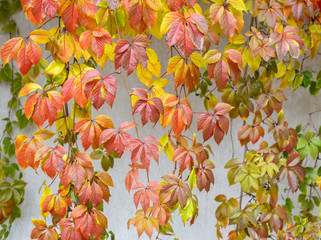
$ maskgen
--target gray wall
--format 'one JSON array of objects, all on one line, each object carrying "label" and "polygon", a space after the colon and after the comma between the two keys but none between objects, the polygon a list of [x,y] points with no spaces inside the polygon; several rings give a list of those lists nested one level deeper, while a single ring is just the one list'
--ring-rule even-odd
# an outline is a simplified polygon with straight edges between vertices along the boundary
[{"label": "gray wall", "polygon": [[[204,192],[200,193],[195,189],[199,199],[199,215],[194,225],[184,227],[177,212],[172,214],[174,222],[173,227],[177,238],[181,240],[203,239],[204,240],[216,239],[216,232],[214,226],[216,224],[215,217],[215,210],[217,206],[214,200],[215,196],[219,194],[225,194],[229,197],[238,197],[240,193],[240,189],[235,186],[229,187],[226,176],[227,172],[224,168],[225,163],[230,159],[232,154],[231,139],[229,135],[224,138],[219,149],[212,139],[210,142],[216,155],[212,159],[216,166],[214,171],[215,179],[215,184],[209,193]],[[130,156],[127,152],[121,159],[116,159],[114,168],[110,172],[115,184],[115,188],[111,189],[111,195],[110,204],[105,206],[105,213],[108,219],[109,225],[109,229],[115,233],[117,240],[124,240],[139,239],[134,226],[127,230],[127,222],[130,217],[134,216],[135,212],[135,207],[132,200],[133,194],[128,194],[125,188],[124,181],[126,175],[129,169]],[[10,235],[7,239],[30,239],[30,232],[34,228],[30,218],[41,218],[39,203],[40,195],[37,191],[45,179],[50,184],[51,179],[47,177],[39,170],[37,175],[32,169],[29,168],[24,171],[24,180],[27,182],[25,200],[21,207],[22,211],[22,218],[15,221]],[[313,97],[309,95],[308,90],[300,88],[294,93],[290,92],[286,92],[288,99],[284,107],[285,116],[290,126],[294,127],[298,124],[307,122],[309,112],[320,109],[321,94],[317,97]],[[130,106],[129,97],[123,84],[119,78],[116,101],[112,110],[108,107],[104,105],[101,109],[101,113],[109,115],[113,120],[116,128],[124,121],[131,121]],[[160,181],[162,176],[172,172],[173,168],[172,162],[162,153],[160,156],[159,167],[153,162],[151,165],[151,181]],[[167,61],[170,57],[166,44],[155,39],[153,46],[160,58],[162,65],[162,73],[166,70]],[[10,98],[9,87],[5,82],[0,85],[1,98],[0,105],[0,117],[1,119],[7,116],[7,102]],[[18,24],[21,36],[27,36],[35,27],[25,19],[24,14],[18,14],[15,18]],[[147,135],[153,135],[159,139],[164,132],[158,125],[153,129],[149,123],[143,128],[139,127],[140,135],[143,137]],[[235,150],[235,157],[242,157],[243,149],[238,142],[236,133],[242,123],[238,120],[233,120],[233,134]],[[194,111],[205,111],[202,102],[195,97],[191,97],[190,100]],[[143,87],[134,73],[127,80],[129,88],[140,86]],[[320,69],[320,58],[315,60],[310,64],[306,64],[307,69],[317,71]],[[22,133],[30,136],[36,128],[34,127],[29,127]],[[8,39],[7,35],[0,33],[0,46]],[[105,66],[104,73],[113,71],[113,65]],[[321,122],[320,115],[315,116],[316,121],[320,126]],[[162,240],[174,239],[174,237],[159,236]],[[196,129],[196,118],[194,120],[192,129]],[[2,121],[0,124],[0,131],[5,127]],[[141,173],[141,179],[145,182],[145,174]],[[147,235],[143,235],[140,239],[148,239]],[[20,134],[17,129],[14,134]],[[101,167],[96,163],[97,169]],[[94,109],[92,114],[97,114]],[[139,121],[139,115],[135,118]],[[135,131],[131,132],[135,137]],[[198,133],[198,139],[202,138]],[[26,97],[21,100],[25,101]]]}]

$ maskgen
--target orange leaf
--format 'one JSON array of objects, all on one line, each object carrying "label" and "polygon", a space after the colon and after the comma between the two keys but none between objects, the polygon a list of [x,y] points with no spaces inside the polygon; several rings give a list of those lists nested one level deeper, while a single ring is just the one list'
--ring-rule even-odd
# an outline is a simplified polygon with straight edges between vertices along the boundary
[{"label": "orange leaf", "polygon": [[21,48],[22,42],[23,37],[19,37],[17,38],[13,38],[9,40],[3,44],[0,51],[1,53],[1,58],[3,65],[4,65],[9,62],[16,58],[19,50]]},{"label": "orange leaf", "polygon": [[173,114],[172,116],[171,123],[171,127],[176,136],[179,136],[185,127],[184,122],[181,115],[182,115],[180,110],[178,109],[176,109]]},{"label": "orange leaf", "polygon": [[32,64],[31,59],[30,61],[28,54],[27,47],[28,46],[24,45],[23,46],[19,51],[17,57],[17,64],[20,71],[22,75],[23,75],[27,74],[32,66]]},{"label": "orange leaf", "polygon": [[38,89],[41,90],[42,90],[42,88],[39,84],[33,83],[28,83],[20,90],[19,95],[19,97],[25,96]]},{"label": "orange leaf", "polygon": [[31,42],[30,41],[27,47],[27,53],[29,58],[32,63],[32,64],[36,66],[40,60],[42,55],[42,51],[40,46],[38,44]]}]

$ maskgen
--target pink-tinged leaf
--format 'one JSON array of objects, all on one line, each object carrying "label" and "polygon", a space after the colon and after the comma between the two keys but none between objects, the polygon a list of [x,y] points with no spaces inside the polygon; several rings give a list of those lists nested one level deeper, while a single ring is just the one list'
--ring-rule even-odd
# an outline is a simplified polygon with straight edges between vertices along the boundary
[{"label": "pink-tinged leaf", "polygon": [[84,75],[82,79],[82,83],[83,82],[87,83],[97,79],[101,78],[101,76],[100,72],[95,69],[91,69],[87,71]]},{"label": "pink-tinged leaf", "polygon": [[76,163],[75,164],[71,166],[69,173],[70,180],[71,182],[75,187],[78,192],[81,189],[85,182],[86,178],[86,172],[83,167]]},{"label": "pink-tinged leaf", "polygon": [[219,22],[224,33],[227,37],[227,38],[231,38],[233,37],[237,27],[236,23],[236,19],[234,18],[233,13],[229,12],[230,11],[225,10],[221,17],[219,18]]},{"label": "pink-tinged leaf", "polygon": [[147,100],[148,99],[148,95],[146,91],[144,89],[138,88],[133,88],[134,91],[137,97],[143,100]]},{"label": "pink-tinged leaf", "polygon": [[228,80],[229,75],[228,74],[228,67],[226,62],[221,58],[215,65],[214,70],[214,77],[216,84],[218,87],[219,88],[223,88],[226,84]]},{"label": "pink-tinged leaf", "polygon": [[137,125],[136,123],[132,122],[125,122],[121,124],[119,128],[119,130],[124,131],[131,129]]},{"label": "pink-tinged leaf", "polygon": [[78,152],[75,157],[76,159],[80,164],[81,165],[85,167],[92,167],[92,164],[91,159],[89,154],[85,152]]},{"label": "pink-tinged leaf", "polygon": [[168,47],[175,45],[182,36],[183,32],[183,27],[184,29],[183,23],[180,21],[175,21],[172,25],[167,33],[166,40]]},{"label": "pink-tinged leaf", "polygon": [[83,186],[79,193],[79,199],[82,204],[84,204],[88,201],[92,194],[91,186],[89,181],[87,181]]},{"label": "pink-tinged leaf", "polygon": [[90,201],[94,207],[96,207],[102,202],[103,198],[103,193],[101,189],[98,184],[94,181],[93,180],[92,187],[92,194],[90,200]]},{"label": "pink-tinged leaf", "polygon": [[214,113],[217,115],[224,115],[230,112],[234,107],[229,104],[225,103],[219,103],[215,106]]},{"label": "pink-tinged leaf", "polygon": [[46,0],[43,5],[45,13],[48,15],[51,20],[55,15],[58,9],[58,3],[54,0]]}]

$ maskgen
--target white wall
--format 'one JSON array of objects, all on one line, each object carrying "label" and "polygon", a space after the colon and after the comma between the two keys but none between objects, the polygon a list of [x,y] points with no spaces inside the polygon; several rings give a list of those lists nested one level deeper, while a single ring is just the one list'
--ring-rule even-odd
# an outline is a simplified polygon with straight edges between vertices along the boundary
[{"label": "white wall", "polygon": [[[235,186],[229,187],[226,176],[227,171],[224,168],[225,163],[231,158],[232,152],[230,135],[224,138],[219,149],[212,139],[210,142],[214,148],[215,155],[212,159],[216,166],[214,171],[215,179],[215,184],[209,193],[204,192],[199,193],[197,189],[194,190],[197,194],[199,198],[199,215],[194,225],[184,227],[177,212],[173,214],[173,219],[175,223],[173,226],[177,238],[181,240],[186,240],[201,239],[205,240],[216,239],[216,234],[214,226],[216,222],[214,213],[217,206],[214,200],[215,196],[219,194],[225,194],[230,197],[238,197],[240,193],[240,189]],[[105,206],[105,213],[108,218],[109,225],[109,229],[115,233],[117,240],[130,240],[139,238],[134,227],[127,231],[127,222],[130,217],[134,216],[135,212],[135,207],[132,200],[132,195],[128,194],[125,188],[124,181],[126,175],[129,169],[130,156],[127,152],[121,159],[116,159],[114,168],[110,172],[115,184],[115,188],[111,189],[111,195],[110,204]],[[22,218],[15,221],[10,235],[7,239],[30,239],[30,233],[33,227],[31,218],[41,218],[40,213],[39,202],[40,196],[38,189],[45,179],[48,185],[52,180],[47,177],[39,170],[37,175],[32,169],[29,168],[24,171],[24,179],[28,184],[26,188],[25,200],[21,207],[22,211]],[[321,108],[321,93],[317,98],[310,96],[307,89],[299,88],[295,93],[287,92],[288,101],[285,103],[284,110],[286,119],[291,127],[295,127],[297,124],[306,122],[308,118],[308,113]],[[116,128],[121,123],[125,121],[131,121],[130,106],[129,97],[120,78],[118,84],[117,96],[112,110],[105,105],[101,108],[100,113],[109,115],[113,120]],[[162,153],[160,156],[159,167],[153,162],[151,166],[151,180],[156,181],[160,181],[162,176],[172,172],[173,168],[172,162]],[[7,102],[10,98],[9,86],[5,83],[0,85],[1,98],[0,105],[0,117],[1,119],[7,116]],[[160,58],[162,65],[162,72],[165,72],[167,61],[170,57],[166,44],[156,40],[153,45]],[[24,14],[19,14],[14,18],[17,21],[21,36],[27,36],[35,27],[25,19]],[[241,125],[241,121],[237,120],[233,120],[233,131],[235,150],[235,157],[242,157],[243,151],[237,139],[236,133]],[[158,125],[153,129],[149,123],[146,127],[139,129],[141,136],[152,135],[158,138],[164,133]],[[198,99],[192,96],[190,101],[194,111],[204,111],[202,102]],[[127,80],[129,88],[140,86],[143,87],[134,73]],[[318,71],[320,68],[320,58],[315,60],[311,64],[307,64],[307,69]],[[8,36],[1,33],[0,36],[0,46],[9,38]],[[36,128],[30,127],[22,134],[31,135]],[[110,72],[114,70],[112,65],[105,67],[104,73]],[[315,119],[318,124],[321,125],[321,117],[317,115]],[[166,237],[161,236],[162,240],[172,239],[175,237]],[[196,130],[196,119],[194,119],[193,125],[193,129]],[[0,126],[0,132],[5,126],[1,121]],[[148,239],[147,235],[143,235],[140,239]],[[143,172],[141,180],[145,178]],[[139,115],[135,118],[139,121]],[[15,134],[20,133],[16,129]],[[131,132],[135,137],[135,131]]]}]

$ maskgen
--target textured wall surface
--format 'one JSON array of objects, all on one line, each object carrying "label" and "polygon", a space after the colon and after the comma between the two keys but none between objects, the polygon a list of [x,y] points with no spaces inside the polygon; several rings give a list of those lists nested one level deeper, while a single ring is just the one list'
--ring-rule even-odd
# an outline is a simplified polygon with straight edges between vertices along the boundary
[{"label": "textured wall surface", "polygon": [[[219,147],[215,144],[213,139],[210,143],[213,147],[215,154],[212,159],[216,166],[214,171],[215,179],[215,184],[211,189],[209,193],[204,192],[200,193],[195,189],[199,199],[199,215],[194,225],[184,227],[177,212],[173,214],[175,237],[181,240],[191,240],[196,239],[209,240],[216,239],[215,228],[215,210],[217,206],[213,198],[219,194],[224,194],[230,197],[238,197],[240,193],[240,189],[235,186],[229,187],[226,176],[227,172],[224,168],[225,163],[231,158],[233,150],[229,133]],[[132,200],[133,195],[127,193],[124,183],[125,177],[129,169],[130,157],[127,152],[121,159],[116,159],[114,168],[109,171],[114,180],[115,188],[111,190],[110,204],[105,206],[105,213],[108,217],[109,227],[116,235],[116,240],[127,240],[138,239],[136,230],[132,227],[127,231],[127,220],[135,214],[135,207]],[[28,184],[26,188],[25,200],[21,207],[22,209],[22,218],[15,221],[10,235],[7,239],[17,239],[21,240],[30,239],[30,233],[33,227],[31,218],[41,218],[40,212],[39,203],[40,195],[37,190],[46,179],[48,185],[52,181],[40,171],[36,174],[32,169],[29,168],[24,171],[24,179]],[[294,93],[286,92],[288,99],[284,107],[285,117],[290,126],[294,127],[298,124],[307,122],[308,117],[308,113],[321,108],[321,94],[317,97],[310,96],[307,89],[300,88]],[[121,80],[119,82],[116,99],[112,110],[106,106],[101,108],[101,113],[109,115],[113,119],[115,127],[118,127],[122,122],[131,120],[129,96]],[[152,181],[160,181],[162,176],[173,171],[173,164],[162,152],[158,167],[154,161],[151,166]],[[165,43],[155,39],[153,47],[158,54],[162,65],[163,73],[165,70],[170,54]],[[0,101],[0,117],[1,119],[7,116],[7,102],[10,97],[9,86],[4,83],[0,85],[1,100]],[[35,27],[26,20],[24,14],[20,14],[15,16],[20,32],[20,36],[27,36]],[[241,158],[244,150],[240,145],[236,139],[236,133],[241,125],[241,121],[233,120],[233,127],[232,132],[234,140],[235,151],[235,157]],[[158,126],[153,129],[149,123],[143,128],[139,129],[141,136],[152,135],[160,139],[163,130]],[[190,101],[194,111],[204,111],[202,102],[198,99],[192,97]],[[127,80],[129,88],[133,87],[142,86],[134,73]],[[306,65],[308,70],[319,71],[321,66],[320,59],[316,59],[311,63]],[[22,133],[30,136],[36,128],[34,127],[29,127]],[[0,46],[8,39],[8,35],[0,34]],[[106,66],[103,73],[109,73],[114,70],[112,66]],[[317,124],[321,125],[321,116],[316,114],[315,119]],[[166,237],[161,236],[161,240],[174,239],[174,236]],[[196,130],[196,118],[194,120],[192,128]],[[3,122],[0,122],[0,132],[4,127]],[[148,239],[147,235],[143,235],[140,239]],[[145,179],[143,173],[140,179]],[[95,167],[100,168],[98,162]],[[93,110],[93,115],[98,113]],[[17,129],[14,134],[18,134]]]}]

